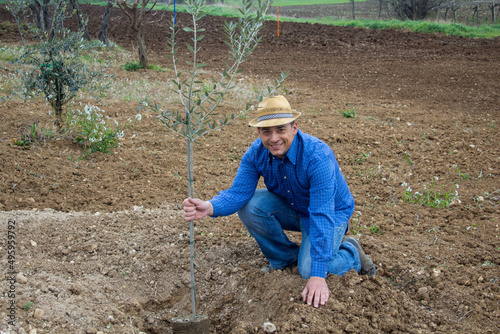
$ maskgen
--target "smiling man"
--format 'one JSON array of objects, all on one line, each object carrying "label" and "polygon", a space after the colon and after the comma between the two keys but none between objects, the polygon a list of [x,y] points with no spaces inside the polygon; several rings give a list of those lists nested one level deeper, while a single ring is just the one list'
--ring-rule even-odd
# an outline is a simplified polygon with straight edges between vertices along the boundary
[{"label": "smiling man", "polygon": [[[258,117],[248,124],[257,128],[258,137],[244,155],[231,187],[208,201],[189,198],[183,201],[186,220],[200,219],[208,215],[213,217],[230,215],[236,212],[247,229],[257,242],[262,252],[270,264],[261,270],[268,272],[298,265],[299,274],[308,281],[302,292],[303,301],[315,307],[325,304],[329,297],[329,290],[325,279],[328,274],[343,275],[352,268],[362,275],[374,275],[376,270],[374,264],[364,252],[358,241],[352,237],[344,237],[348,230],[348,222],[354,210],[354,201],[331,148],[320,140],[299,130],[296,120],[301,114],[293,111],[285,97],[277,96],[264,99],[258,106]],[[302,232],[302,238],[300,246],[290,241],[285,233],[286,230]],[[264,179],[266,189],[256,189],[260,177]]]}]

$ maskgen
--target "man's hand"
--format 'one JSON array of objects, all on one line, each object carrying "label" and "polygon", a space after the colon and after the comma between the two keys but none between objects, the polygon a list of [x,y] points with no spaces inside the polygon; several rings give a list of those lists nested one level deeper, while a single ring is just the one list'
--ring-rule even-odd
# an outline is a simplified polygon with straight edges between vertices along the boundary
[{"label": "man's hand", "polygon": [[210,216],[213,215],[213,207],[211,203],[207,201],[203,201],[199,199],[186,198],[183,202],[185,220],[189,221],[194,220],[200,219],[208,215]]},{"label": "man's hand", "polygon": [[314,305],[315,308],[317,308],[321,305],[325,305],[329,298],[329,289],[325,279],[320,277],[310,277],[306,285],[306,286],[301,295],[305,303],[306,301],[308,305]]}]

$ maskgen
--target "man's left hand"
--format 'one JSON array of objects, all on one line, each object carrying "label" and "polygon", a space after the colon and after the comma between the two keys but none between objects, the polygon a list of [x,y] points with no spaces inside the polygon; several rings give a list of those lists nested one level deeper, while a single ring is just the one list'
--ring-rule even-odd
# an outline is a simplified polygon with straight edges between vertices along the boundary
[{"label": "man's left hand", "polygon": [[310,277],[305,288],[304,289],[301,295],[305,303],[306,301],[308,305],[314,305],[315,308],[317,308],[321,305],[325,305],[329,298],[329,289],[325,279],[320,277]]}]

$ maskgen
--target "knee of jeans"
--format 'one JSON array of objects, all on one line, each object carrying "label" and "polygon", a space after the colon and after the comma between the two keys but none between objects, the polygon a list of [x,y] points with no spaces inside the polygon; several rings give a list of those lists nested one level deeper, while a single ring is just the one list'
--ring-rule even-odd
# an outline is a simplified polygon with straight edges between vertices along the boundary
[{"label": "knee of jeans", "polygon": [[266,204],[266,200],[263,200],[262,192],[260,192],[257,190],[254,195],[241,209],[237,211],[237,213],[240,217],[255,214],[256,211],[261,207],[262,203]]},{"label": "knee of jeans", "polygon": [[249,208],[249,203],[248,203],[236,212],[239,218],[246,227],[250,227],[248,225],[252,223],[253,219],[249,218],[252,217],[252,210],[250,206]]}]

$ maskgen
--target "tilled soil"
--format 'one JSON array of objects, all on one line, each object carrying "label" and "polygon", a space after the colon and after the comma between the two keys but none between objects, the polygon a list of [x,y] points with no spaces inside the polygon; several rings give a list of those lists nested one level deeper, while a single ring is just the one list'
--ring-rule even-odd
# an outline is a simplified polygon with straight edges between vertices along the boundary
[{"label": "tilled soil", "polygon": [[[332,147],[357,203],[349,234],[356,234],[379,269],[375,277],[366,277],[349,271],[344,277],[328,276],[331,299],[319,310],[305,305],[299,296],[306,283],[294,269],[264,274],[259,269],[267,263],[236,215],[195,222],[196,255],[195,264],[199,313],[209,315],[212,333],[263,333],[263,322],[272,322],[280,333],[500,333],[499,145],[500,39],[483,40],[387,30],[373,30],[282,22],[278,38],[275,21],[264,26],[262,42],[245,66],[245,80],[256,82],[272,79],[282,71],[291,70],[284,91],[293,108],[301,112],[299,128],[320,138]],[[96,154],[78,162],[81,147],[64,137],[25,149],[11,144],[23,126],[37,118],[44,124],[52,121],[42,100],[11,100],[0,104],[0,208],[2,265],[1,332],[36,333],[170,333],[172,317],[190,315],[189,226],[183,221],[180,203],[187,195],[185,142],[171,133],[150,113],[129,130],[114,155]],[[208,199],[230,186],[241,157],[256,135],[243,119],[203,138],[195,148],[195,188],[197,197]],[[200,56],[215,72],[227,52],[223,43],[222,18],[206,16],[201,23],[207,34]],[[168,16],[148,28],[147,38],[150,60],[168,66],[166,36]],[[126,49],[134,49],[134,36],[124,16],[114,8],[108,37]],[[403,201],[407,186],[413,192],[459,195],[448,208],[439,208]],[[121,122],[136,115],[138,103],[111,96],[102,109]],[[0,32],[2,43],[20,43],[10,17],[1,6],[1,21],[12,23]],[[83,6],[89,16],[90,32],[96,37],[103,7]],[[139,71],[134,73],[117,70],[119,76],[143,76],[168,82],[172,72]],[[8,262],[9,225],[15,227],[15,262]],[[8,326],[11,301],[15,303],[16,327]],[[343,118],[341,110],[355,109],[356,118]],[[185,15],[177,14],[180,24],[190,22]],[[20,272],[13,285],[9,277]],[[180,44],[188,37],[180,33]],[[300,235],[289,235],[300,243]],[[15,298],[9,296],[14,285]]]}]

